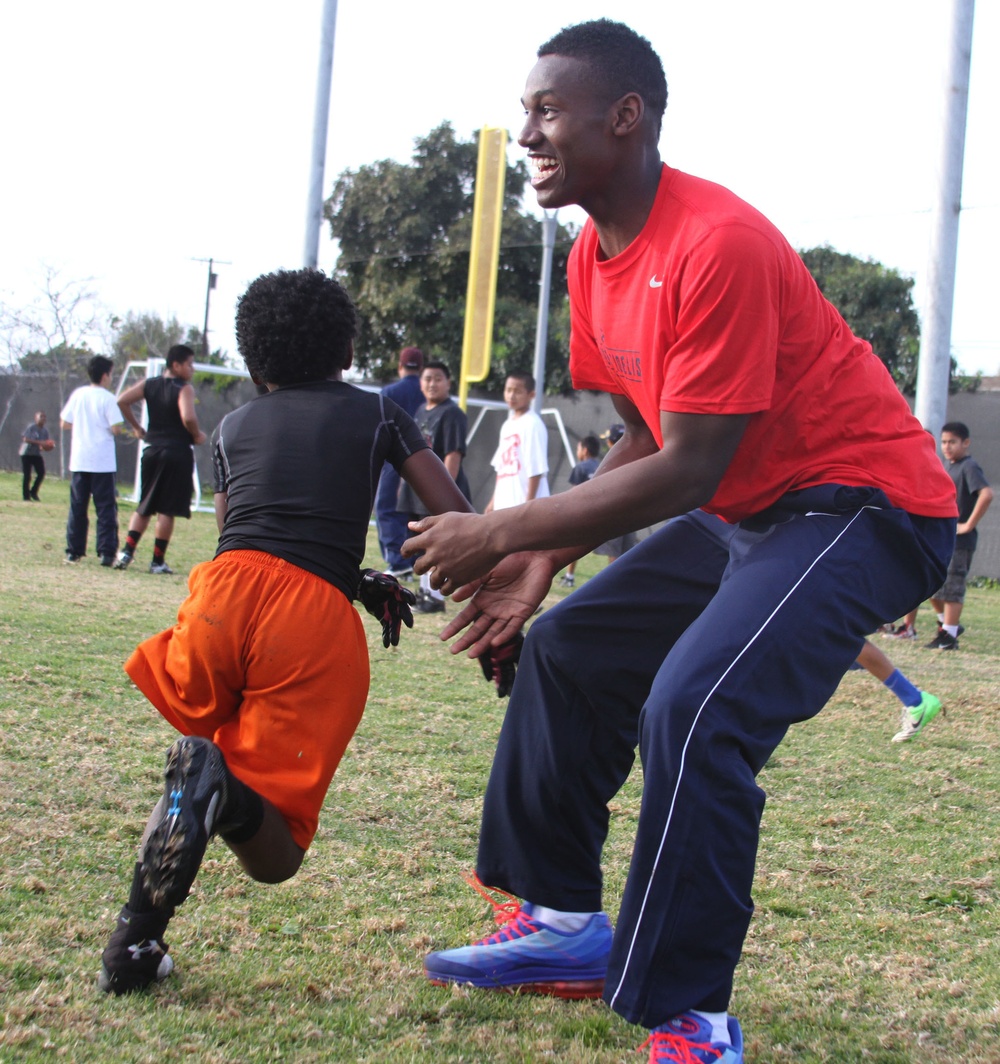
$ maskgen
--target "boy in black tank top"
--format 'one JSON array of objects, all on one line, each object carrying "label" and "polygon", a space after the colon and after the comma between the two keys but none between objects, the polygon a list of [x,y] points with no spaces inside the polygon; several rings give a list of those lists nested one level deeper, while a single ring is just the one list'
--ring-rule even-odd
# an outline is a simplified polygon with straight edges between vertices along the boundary
[{"label": "boy in black tank top", "polygon": [[[118,398],[119,408],[137,436],[145,442],[141,463],[141,498],[131,519],[125,545],[114,564],[115,569],[124,570],[132,563],[137,545],[155,513],[156,519],[153,556],[149,568],[150,573],[168,575],[174,571],[166,564],[165,555],[173,530],[176,516],[189,518],[194,466],[192,444],[201,444],[206,438],[196,417],[194,391],[190,382],[194,372],[194,350],[184,345],[174,345],[167,353],[164,374],[158,378],[149,378],[126,389]],[[145,400],[148,425],[144,429],[135,416],[132,405]]]}]

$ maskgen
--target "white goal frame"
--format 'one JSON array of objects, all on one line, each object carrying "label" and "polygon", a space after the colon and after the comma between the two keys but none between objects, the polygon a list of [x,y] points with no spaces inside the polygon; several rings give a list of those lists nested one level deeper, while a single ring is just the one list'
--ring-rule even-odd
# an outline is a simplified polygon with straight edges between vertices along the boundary
[{"label": "white goal frame", "polygon": [[[116,398],[125,390],[130,374],[143,372],[143,379],[160,376],[166,361],[156,356],[145,360],[129,361],[116,388]],[[508,409],[506,403],[501,401],[468,397],[467,404],[469,408],[478,408],[478,413],[467,432],[467,443],[471,443],[488,412]],[[540,410],[541,417],[551,419],[559,435],[570,466],[576,463],[575,453],[570,443],[561,412],[554,408]],[[250,375],[246,370],[194,361],[195,371],[250,380]],[[214,506],[202,502],[201,481],[195,457],[193,476],[194,495],[192,509],[199,512],[214,512]],[[138,502],[141,494],[141,457],[146,444],[140,440],[137,450],[132,489],[129,501]],[[349,382],[364,390],[378,393],[382,386],[356,382]],[[148,423],[148,415],[144,404],[141,423],[145,429]]]}]

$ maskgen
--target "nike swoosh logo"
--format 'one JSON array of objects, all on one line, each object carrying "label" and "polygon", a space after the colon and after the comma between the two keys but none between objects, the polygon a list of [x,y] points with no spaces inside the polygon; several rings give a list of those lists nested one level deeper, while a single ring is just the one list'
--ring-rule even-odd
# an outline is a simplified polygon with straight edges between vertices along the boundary
[{"label": "nike swoosh logo", "polygon": [[658,288],[663,286],[663,280],[657,280],[655,273],[649,280],[649,288]]}]

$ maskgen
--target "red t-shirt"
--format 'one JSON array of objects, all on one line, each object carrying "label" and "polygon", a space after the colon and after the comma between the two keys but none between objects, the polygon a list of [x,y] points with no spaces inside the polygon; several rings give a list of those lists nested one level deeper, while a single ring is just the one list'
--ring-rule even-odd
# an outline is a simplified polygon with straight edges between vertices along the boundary
[{"label": "red t-shirt", "polygon": [[716,493],[704,508],[733,522],[764,509],[788,491],[826,483],[880,487],[897,507],[926,516],[955,517],[954,489],[936,454],[933,440],[911,413],[887,371],[868,343],[855,337],[834,307],[825,300],[800,257],[771,223],[727,189],[664,166],[656,198],[645,227],[625,251],[610,259],[601,259],[597,232],[589,219],[570,255],[571,371],[575,387],[624,395],[633,402],[661,447],[660,412],[751,415],[744,435]]}]

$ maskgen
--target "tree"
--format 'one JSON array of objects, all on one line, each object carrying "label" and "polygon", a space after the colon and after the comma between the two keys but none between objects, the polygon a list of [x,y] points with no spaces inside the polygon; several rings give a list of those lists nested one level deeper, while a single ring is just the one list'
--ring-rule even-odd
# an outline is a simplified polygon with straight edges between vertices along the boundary
[{"label": "tree", "polygon": [[[60,410],[65,403],[69,390],[87,379],[86,363],[98,351],[107,353],[121,371],[131,361],[145,361],[150,355],[162,358],[174,343],[186,343],[200,353],[202,345],[201,331],[193,326],[183,326],[174,318],[165,322],[153,313],[127,313],[124,319],[112,315],[102,304],[91,287],[91,280],[64,280],[55,268],[45,265],[38,296],[27,306],[19,307],[0,301],[0,350],[5,350],[8,372],[18,375],[36,374],[54,377],[57,384]],[[0,429],[4,424],[20,385],[11,392],[6,411],[0,412]],[[215,365],[227,365],[225,357],[217,349],[206,360]]]},{"label": "tree", "polygon": [[28,306],[17,308],[5,302],[0,303],[0,327],[11,371],[54,373],[60,382],[60,398],[67,380],[85,376],[85,363],[93,354],[92,344],[106,337],[111,319],[91,288],[91,279],[64,281],[55,268],[45,265],[39,295]]},{"label": "tree", "polygon": [[[323,210],[341,250],[334,273],[356,301],[362,319],[355,364],[380,380],[393,376],[399,349],[407,344],[418,344],[429,356],[445,361],[455,373],[460,369],[478,140],[460,141],[447,121],[416,141],[411,165],[385,159],[340,175]],[[531,369],[533,363],[541,256],[541,221],[519,209],[528,175],[521,162],[507,168],[496,303],[492,368],[487,387],[498,387],[509,369]],[[561,310],[566,301],[566,261],[573,233],[560,225],[554,254],[546,377],[551,390],[564,390],[567,381],[568,317]]]},{"label": "tree", "polygon": [[888,369],[900,390],[909,395],[915,394],[920,332],[918,315],[912,304],[913,279],[904,277],[895,270],[872,260],[862,260],[851,255],[838,252],[827,245],[800,251],[800,255],[825,296],[838,310],[858,337],[867,340]]},{"label": "tree", "polygon": [[164,359],[170,347],[183,343],[193,348],[200,359],[202,352],[202,335],[200,330],[193,326],[182,326],[174,316],[168,322],[151,312],[136,313],[129,311],[123,320],[116,318],[112,320],[116,333],[113,346],[113,357],[122,367],[130,361],[144,361],[151,357]]},{"label": "tree", "polygon": [[[16,307],[0,301],[0,340],[5,348],[9,372],[19,375],[40,373],[53,376],[57,381],[59,408],[64,405],[69,387],[86,378],[86,363],[93,355],[92,342],[101,343],[109,328],[110,318],[91,289],[91,279],[65,281],[55,268],[45,264],[39,294],[27,307]],[[19,382],[10,394],[6,409],[0,415],[0,429],[4,425],[20,386]],[[64,466],[64,456],[60,434],[60,468]]]}]

